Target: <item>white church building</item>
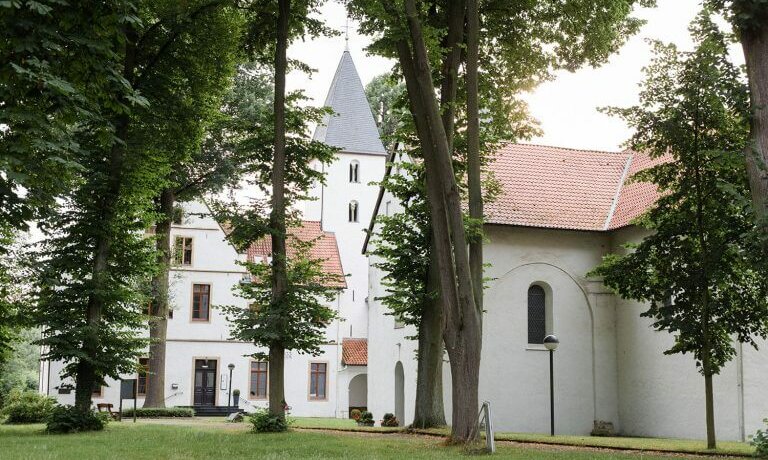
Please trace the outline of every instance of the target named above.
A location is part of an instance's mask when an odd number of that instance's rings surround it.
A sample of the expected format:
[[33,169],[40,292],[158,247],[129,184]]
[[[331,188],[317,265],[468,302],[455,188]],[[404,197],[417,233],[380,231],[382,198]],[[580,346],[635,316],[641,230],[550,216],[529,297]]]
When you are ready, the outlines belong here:
[[[630,176],[654,163],[645,155],[629,152],[602,152],[510,143],[501,146],[491,167],[502,191],[495,202],[486,205],[485,246],[486,277],[491,278],[485,292],[479,398],[490,402],[496,431],[548,433],[550,428],[549,356],[541,341],[545,335],[556,334],[561,343],[554,355],[556,433],[588,435],[597,421],[611,423],[614,432],[630,436],[705,438],[704,381],[690,355],[663,355],[673,343],[673,335],[653,330],[649,319],[639,316],[648,306],[616,297],[599,280],[585,277],[609,252],[621,252],[623,243],[641,240],[644,231],[630,223],[657,198],[652,184],[629,182]],[[401,327],[376,299],[385,295],[375,256],[370,255],[370,290],[368,379],[371,398],[367,407],[375,414],[393,410],[400,420],[411,421],[414,412],[417,344],[414,327]],[[738,355],[715,379],[716,430],[721,439],[742,440],[762,426],[768,412],[768,342],[759,351],[737,344]],[[382,192],[382,204],[373,213],[395,213],[401,209],[390,194]],[[446,357],[443,380],[446,415],[450,419],[450,370]],[[374,219],[370,227],[376,232]]]
[[[561,343],[555,355],[556,432],[563,434],[589,434],[596,421],[611,423],[615,432],[627,435],[704,438],[704,384],[690,356],[664,356],[674,337],[652,329],[649,320],[639,316],[647,306],[615,297],[599,280],[585,277],[607,253],[620,250],[623,243],[640,239],[644,233],[630,222],[652,204],[656,193],[648,184],[630,183],[628,177],[650,164],[648,157],[630,152],[602,152],[506,143],[499,150],[492,168],[501,186],[501,195],[486,210],[486,274],[491,280],[486,291],[480,386],[480,398],[491,402],[497,431],[547,432],[549,428],[549,364],[541,340],[545,334],[556,333]],[[335,111],[315,132],[315,138],[340,149],[333,164],[323,166],[327,184],[316,184],[303,208],[304,225],[293,233],[296,237],[319,238],[314,254],[326,260],[326,269],[347,275],[333,306],[341,318],[328,326],[321,357],[286,353],[286,400],[294,416],[347,418],[352,408],[368,408],[377,420],[390,411],[407,425],[413,418],[416,376],[416,331],[397,323],[377,299],[386,294],[370,245],[365,230],[376,232],[375,216],[398,212],[400,206],[392,196],[370,183],[382,180],[389,155],[383,146],[360,79],[348,50],[342,56],[325,103]],[[193,406],[202,414],[208,407],[227,406],[229,389],[241,390],[239,407],[247,411],[266,406],[268,364],[247,356],[257,351],[252,344],[231,340],[228,321],[217,305],[248,305],[231,290],[246,274],[237,261],[269,257],[269,245],[256,246],[239,255],[202,201],[183,204],[183,218],[172,226],[172,238],[183,250],[171,276],[173,318],[168,321],[166,406]],[[768,412],[768,350],[738,346],[738,356],[715,378],[717,431],[720,438],[742,440],[757,429]],[[40,390],[70,405],[75,395],[60,377],[61,363],[41,362]],[[108,382],[93,400],[118,405],[118,382]],[[450,368],[446,361],[444,383],[446,416],[450,416]],[[234,364],[230,383],[228,364]]]

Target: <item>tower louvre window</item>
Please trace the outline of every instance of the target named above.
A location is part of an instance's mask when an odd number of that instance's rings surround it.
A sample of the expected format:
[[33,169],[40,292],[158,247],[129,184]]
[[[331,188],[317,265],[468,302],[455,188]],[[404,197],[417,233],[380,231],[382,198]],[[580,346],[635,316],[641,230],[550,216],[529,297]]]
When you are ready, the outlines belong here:
[[360,183],[359,177],[360,165],[357,160],[352,160],[349,165],[349,183]]
[[348,206],[348,218],[349,222],[358,222],[358,203],[355,201],[351,201]]

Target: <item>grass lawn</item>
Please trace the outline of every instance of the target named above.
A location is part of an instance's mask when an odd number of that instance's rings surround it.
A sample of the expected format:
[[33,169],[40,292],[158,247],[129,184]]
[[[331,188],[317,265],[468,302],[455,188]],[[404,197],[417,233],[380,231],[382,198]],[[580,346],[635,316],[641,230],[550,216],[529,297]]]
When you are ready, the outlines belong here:
[[[513,441],[525,443],[535,443],[585,447],[645,450],[702,454],[713,454],[749,456],[754,455],[755,449],[747,443],[728,441],[718,441],[718,449],[714,451],[706,449],[706,441],[698,440],[658,438],[573,436],[559,435],[553,437],[543,434],[497,432],[495,438],[501,441]],[[397,428],[368,427],[358,427],[355,422],[351,420],[327,418],[297,418],[294,425],[298,428],[319,428],[356,431],[397,431]],[[447,435],[448,429],[421,430],[424,433]]]
[[[201,420],[194,423],[178,424],[142,421],[136,424],[127,422],[110,424],[104,432],[69,435],[45,435],[41,425],[13,426],[0,426],[0,456],[3,460],[30,459],[38,460],[55,459],[87,460],[92,459],[173,459],[186,460],[218,458],[223,459],[259,458],[268,459],[324,458],[441,459],[465,458],[469,455],[460,448],[442,446],[440,438],[399,434],[365,433],[341,433],[299,430],[278,434],[251,434],[246,424],[228,424],[211,420]],[[622,453],[588,450],[573,447],[535,446],[523,446],[500,443],[497,458],[524,459],[586,460],[591,459],[652,459],[669,458],[638,453]]]

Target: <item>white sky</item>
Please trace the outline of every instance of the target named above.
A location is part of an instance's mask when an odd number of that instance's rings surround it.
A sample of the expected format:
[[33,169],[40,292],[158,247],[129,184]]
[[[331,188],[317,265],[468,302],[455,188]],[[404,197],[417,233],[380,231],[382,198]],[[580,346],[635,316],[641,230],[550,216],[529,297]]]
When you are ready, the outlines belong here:
[[[691,44],[687,28],[699,9],[700,0],[659,0],[656,8],[638,10],[635,15],[648,21],[640,33],[632,37],[619,52],[611,57],[608,63],[597,69],[584,68],[574,73],[559,72],[554,80],[544,84],[525,96],[533,116],[540,121],[543,135],[531,141],[536,143],[566,147],[608,150],[618,150],[631,133],[623,121],[598,112],[596,108],[606,106],[628,106],[637,102],[638,84],[642,79],[642,68],[651,58],[650,48],[644,39],[651,38],[675,43],[682,48],[690,48]],[[305,62],[318,71],[310,78],[297,72],[288,76],[288,89],[303,89],[316,105],[322,104],[344,47],[344,36],[339,36],[306,42],[297,42],[289,50],[289,57]],[[391,69],[392,61],[368,55],[363,50],[369,42],[368,37],[357,34],[355,22],[350,21],[349,47],[362,80],[365,85],[375,76]],[[342,32],[347,21],[344,7],[337,0],[332,0],[322,7],[322,15],[328,25]],[[738,63],[744,62],[735,48],[732,56]]]

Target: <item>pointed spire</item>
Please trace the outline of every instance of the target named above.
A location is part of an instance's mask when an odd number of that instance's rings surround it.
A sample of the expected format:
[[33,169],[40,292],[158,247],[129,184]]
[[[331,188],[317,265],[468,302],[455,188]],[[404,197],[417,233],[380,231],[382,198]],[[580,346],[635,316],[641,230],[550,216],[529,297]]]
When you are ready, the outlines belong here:
[[335,147],[340,147],[344,152],[358,153],[386,154],[360,78],[348,48],[343,53],[332,82],[324,105],[331,108],[335,113],[326,116],[322,124],[317,127],[314,135],[314,139]]

